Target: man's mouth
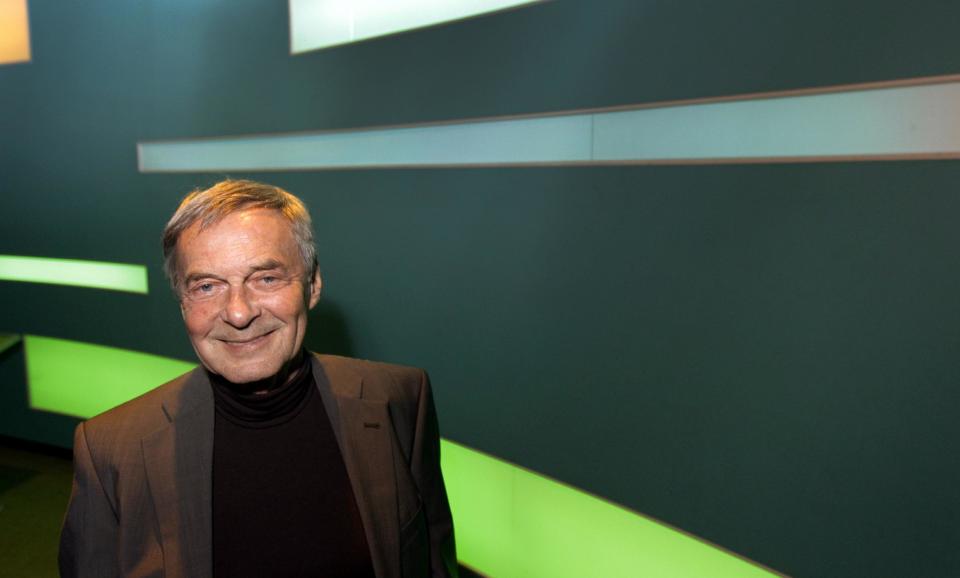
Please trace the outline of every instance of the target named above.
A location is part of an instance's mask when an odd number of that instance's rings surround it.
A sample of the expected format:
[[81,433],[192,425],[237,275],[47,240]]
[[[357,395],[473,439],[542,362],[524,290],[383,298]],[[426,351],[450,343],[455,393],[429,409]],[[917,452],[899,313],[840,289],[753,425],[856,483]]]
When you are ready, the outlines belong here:
[[226,345],[233,348],[238,348],[253,347],[261,343],[275,331],[273,330],[267,332],[254,337],[246,338],[220,338],[219,340]]

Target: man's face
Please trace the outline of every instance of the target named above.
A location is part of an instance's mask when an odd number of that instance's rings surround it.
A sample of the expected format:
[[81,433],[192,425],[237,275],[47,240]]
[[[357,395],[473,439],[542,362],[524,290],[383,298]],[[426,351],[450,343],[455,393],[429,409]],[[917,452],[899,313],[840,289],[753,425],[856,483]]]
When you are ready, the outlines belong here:
[[181,309],[189,337],[198,356],[206,368],[234,383],[246,383],[272,377],[280,372],[299,353],[306,330],[308,310],[317,303],[320,293],[319,273],[315,274],[310,287],[305,287],[303,265],[290,224],[279,212],[270,209],[254,208],[230,214],[218,222],[200,231],[199,222],[186,229],[178,240],[177,248],[181,285]]

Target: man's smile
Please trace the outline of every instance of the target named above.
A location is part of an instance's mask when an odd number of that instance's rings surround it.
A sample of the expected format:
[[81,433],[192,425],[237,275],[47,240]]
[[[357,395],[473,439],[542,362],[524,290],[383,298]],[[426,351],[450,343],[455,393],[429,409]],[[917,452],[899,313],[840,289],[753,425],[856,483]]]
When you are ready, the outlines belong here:
[[233,338],[218,338],[219,341],[232,348],[252,348],[264,342],[264,341],[277,330],[273,329],[257,336],[243,339]]

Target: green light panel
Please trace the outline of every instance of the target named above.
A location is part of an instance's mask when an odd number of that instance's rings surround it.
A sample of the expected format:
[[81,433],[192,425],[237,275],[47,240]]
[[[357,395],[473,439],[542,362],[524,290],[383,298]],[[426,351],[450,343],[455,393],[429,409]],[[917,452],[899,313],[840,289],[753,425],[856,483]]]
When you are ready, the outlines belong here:
[[141,172],[209,172],[355,168],[581,164],[607,164],[753,161],[771,159],[821,160],[827,158],[883,159],[892,156],[960,158],[960,116],[954,111],[960,99],[960,82],[933,82],[929,84],[850,90],[821,94],[809,94],[603,112],[583,112],[562,115],[460,122],[388,128],[138,143],[139,164]]
[[[548,478],[447,440],[442,440],[442,466],[456,526],[459,559],[464,564],[493,578],[581,578],[585,576],[691,578],[761,578],[776,574],[658,522]],[[24,341],[31,408],[87,418],[127,401],[195,367],[193,363],[133,351],[54,338],[26,335]]]
[[148,293],[147,271],[145,266],[139,265],[80,260],[6,255],[0,255],[0,281],[14,281],[62,285],[114,290],[144,294]]
[[34,409],[88,418],[129,400],[193,368],[197,364],[139,352],[54,338],[26,335],[24,339],[30,406]]
[[494,578],[582,578],[586,577],[623,578],[641,576],[651,578],[768,578],[777,574],[653,520],[553,480],[449,441],[442,440],[442,466],[455,522],[458,556],[463,564]]

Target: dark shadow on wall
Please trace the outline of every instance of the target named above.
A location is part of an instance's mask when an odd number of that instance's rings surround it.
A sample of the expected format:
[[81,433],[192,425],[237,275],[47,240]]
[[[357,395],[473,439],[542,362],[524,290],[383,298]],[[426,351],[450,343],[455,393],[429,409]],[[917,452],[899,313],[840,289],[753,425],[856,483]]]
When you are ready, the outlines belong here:
[[19,341],[0,353],[0,436],[7,436],[65,448],[72,448],[73,430],[80,419],[68,416],[34,410],[30,409],[23,341]]
[[308,318],[308,330],[303,342],[307,349],[314,352],[346,356],[350,357],[354,356],[354,345],[350,337],[345,318],[341,308],[334,302],[327,300],[321,300],[315,308],[310,311]]

